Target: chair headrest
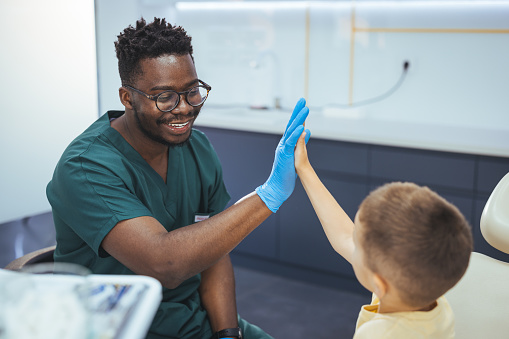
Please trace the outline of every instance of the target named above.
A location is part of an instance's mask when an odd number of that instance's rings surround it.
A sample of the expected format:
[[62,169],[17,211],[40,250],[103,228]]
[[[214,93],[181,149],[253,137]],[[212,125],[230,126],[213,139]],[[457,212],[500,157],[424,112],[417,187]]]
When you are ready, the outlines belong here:
[[480,225],[481,232],[483,236],[490,245],[499,250],[506,253],[509,253],[509,172],[499,182],[491,194],[485,206],[481,216]]

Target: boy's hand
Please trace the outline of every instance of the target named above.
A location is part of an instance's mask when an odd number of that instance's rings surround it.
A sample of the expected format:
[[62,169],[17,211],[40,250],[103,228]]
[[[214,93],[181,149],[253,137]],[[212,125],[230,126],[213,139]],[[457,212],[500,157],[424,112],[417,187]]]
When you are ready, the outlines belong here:
[[295,167],[298,175],[305,167],[311,166],[308,158],[307,149],[306,145],[309,139],[310,135],[309,130],[307,130],[302,133],[297,142],[295,150]]
[[278,145],[275,152],[275,157],[272,170],[270,176],[264,184],[256,188],[256,192],[269,209],[274,213],[278,210],[282,203],[290,196],[294,189],[296,176],[294,161],[294,152],[297,141],[304,129],[303,124],[309,113],[309,109],[305,105],[305,101],[302,97],[296,105],[286,128],[285,132]]

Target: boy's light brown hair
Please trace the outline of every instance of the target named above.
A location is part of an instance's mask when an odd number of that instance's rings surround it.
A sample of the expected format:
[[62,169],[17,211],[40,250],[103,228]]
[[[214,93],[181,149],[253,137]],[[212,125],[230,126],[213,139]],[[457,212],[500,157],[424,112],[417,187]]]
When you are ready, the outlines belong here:
[[422,307],[433,302],[456,284],[464,274],[467,268],[473,247],[471,228],[461,212],[453,205],[428,188],[411,183],[396,182],[384,185],[370,193],[360,206],[358,219],[362,224],[360,245],[364,249],[365,263],[369,269],[378,274],[395,286],[401,299],[409,306]]

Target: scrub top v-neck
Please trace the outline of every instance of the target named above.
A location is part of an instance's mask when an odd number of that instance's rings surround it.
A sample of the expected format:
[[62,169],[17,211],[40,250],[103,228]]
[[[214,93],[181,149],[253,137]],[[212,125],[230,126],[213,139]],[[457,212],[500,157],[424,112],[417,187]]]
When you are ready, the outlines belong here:
[[[174,224],[178,216],[178,205],[182,193],[180,185],[182,181],[181,177],[183,173],[182,165],[184,156],[189,156],[188,152],[184,152],[180,147],[176,148],[170,148],[168,151],[168,159],[166,180],[166,184],[163,179],[121,135],[118,131],[110,127],[104,131],[104,135],[125,157],[128,163],[122,165],[129,169],[129,173],[131,177],[135,176],[128,185],[130,191],[134,191],[137,197],[142,201],[144,205],[149,207],[152,212],[154,217],[169,231],[173,229],[170,225]],[[191,172],[196,169],[192,167],[186,170]],[[193,137],[196,132],[194,130]],[[196,172],[192,173],[196,176]]]

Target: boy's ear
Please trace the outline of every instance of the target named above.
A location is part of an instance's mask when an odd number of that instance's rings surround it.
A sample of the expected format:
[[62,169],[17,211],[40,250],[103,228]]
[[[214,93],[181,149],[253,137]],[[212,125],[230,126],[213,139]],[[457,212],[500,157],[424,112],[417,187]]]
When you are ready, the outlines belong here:
[[383,277],[376,273],[374,273],[373,277],[374,287],[374,291],[373,291],[379,299],[382,299],[383,297],[387,293],[389,286],[387,282]]
[[126,88],[122,87],[120,87],[119,90],[119,97],[121,102],[126,108],[131,109],[132,109],[132,107],[130,93]]

